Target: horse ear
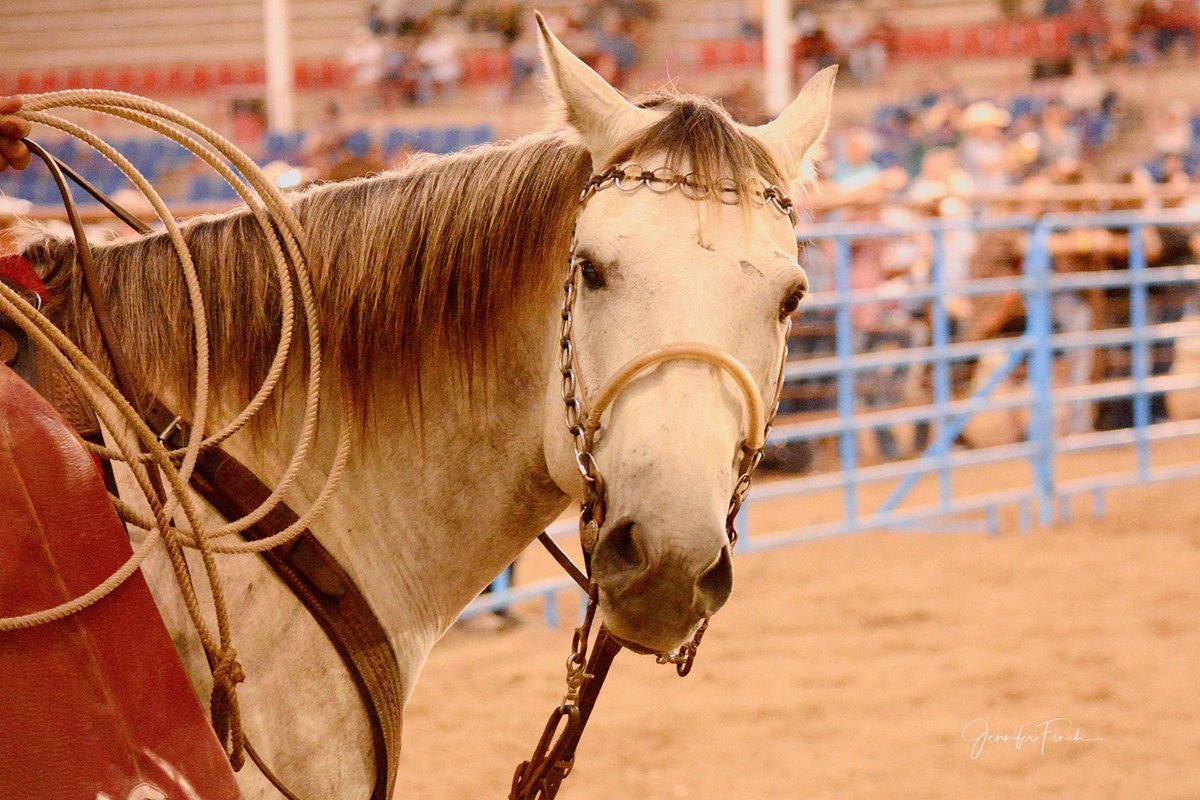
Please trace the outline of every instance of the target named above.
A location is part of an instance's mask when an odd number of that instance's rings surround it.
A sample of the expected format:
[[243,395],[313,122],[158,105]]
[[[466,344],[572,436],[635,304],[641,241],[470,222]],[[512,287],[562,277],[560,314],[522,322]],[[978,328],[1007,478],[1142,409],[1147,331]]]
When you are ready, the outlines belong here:
[[656,119],[655,113],[634,106],[618,91],[562,44],[552,32],[540,12],[535,13],[541,36],[541,51],[550,79],[549,83],[566,121],[576,130],[592,156],[594,166],[599,169],[606,163],[620,143]]
[[794,179],[802,175],[804,158],[810,150],[824,135],[829,125],[833,88],[838,68],[834,65],[821,70],[808,81],[797,96],[780,114],[773,122],[751,129],[764,141],[779,160],[788,177]]

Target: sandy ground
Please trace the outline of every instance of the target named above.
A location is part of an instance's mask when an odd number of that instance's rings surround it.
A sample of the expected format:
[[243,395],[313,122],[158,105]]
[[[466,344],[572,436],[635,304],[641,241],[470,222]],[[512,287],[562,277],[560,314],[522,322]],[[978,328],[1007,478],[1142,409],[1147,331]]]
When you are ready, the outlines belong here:
[[[565,785],[562,798],[1120,798],[1197,800],[1200,794],[1200,492],[1194,484],[1175,483],[1112,492],[1107,516],[1018,535],[1009,516],[1002,537],[876,533],[826,540],[738,558],[736,593],[711,627],[692,675],[683,681],[648,657],[621,654],[581,748],[578,768]],[[495,798],[506,797],[513,766],[527,756],[561,690],[570,631],[545,627],[537,603],[520,608],[525,624],[503,633],[459,625],[435,649],[408,711],[398,796],[410,798]],[[792,503],[762,510],[765,528],[793,525],[796,517],[828,517],[828,503]],[[1079,458],[1062,466],[1067,473],[1125,467],[1130,454],[1118,451]],[[1028,470],[1008,465],[981,471],[967,482],[987,487],[1023,480]],[[1194,455],[1194,446],[1173,442],[1161,456],[1168,462]],[[972,757],[973,741],[983,730],[1010,738],[986,741]],[[1019,731],[1028,737],[1019,748],[1012,738]]]

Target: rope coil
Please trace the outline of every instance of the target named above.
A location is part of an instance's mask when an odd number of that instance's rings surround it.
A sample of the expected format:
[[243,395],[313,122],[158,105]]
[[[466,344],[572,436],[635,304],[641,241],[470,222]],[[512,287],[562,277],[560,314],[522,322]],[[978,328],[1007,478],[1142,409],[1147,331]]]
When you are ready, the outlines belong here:
[[[0,632],[29,628],[65,618],[104,599],[134,573],[160,539],[167,550],[188,611],[209,662],[214,681],[211,712],[217,733],[235,768],[241,767],[244,744],[235,687],[246,678],[230,639],[228,613],[213,554],[259,552],[294,540],[328,504],[349,456],[350,428],[344,408],[334,415],[338,430],[332,465],[314,501],[294,523],[270,537],[251,542],[222,543],[214,541],[247,530],[277,508],[305,465],[312,459],[320,410],[322,363],[317,309],[307,262],[304,231],[283,194],[244,153],[214,131],[174,109],[139,96],[107,90],[72,90],[26,96],[21,117],[79,138],[119,168],[151,205],[174,249],[184,279],[193,325],[195,377],[185,446],[170,451],[101,368],[17,292],[0,282],[0,313],[13,320],[89,402],[116,447],[85,446],[99,457],[127,464],[151,514],[147,516],[119,498],[112,499],[120,517],[148,534],[129,559],[96,588],[52,608],[0,619]],[[51,112],[66,108],[98,112],[137,124],[177,142],[217,172],[234,188],[264,232],[275,267],[282,301],[278,346],[264,380],[249,402],[211,436],[204,436],[209,427],[210,374],[207,320],[201,283],[182,231],[161,197],[128,159],[95,134]],[[214,528],[203,527],[197,505],[186,489],[201,451],[221,444],[242,429],[266,406],[288,366],[297,320],[297,297],[306,347],[306,391],[302,422],[285,469],[268,498],[252,512]],[[204,619],[183,552],[185,547],[198,550],[204,563],[218,626],[215,637]],[[49,159],[57,181],[62,175]],[[87,247],[86,240],[77,242],[77,251]],[[162,497],[155,487],[164,484]]]

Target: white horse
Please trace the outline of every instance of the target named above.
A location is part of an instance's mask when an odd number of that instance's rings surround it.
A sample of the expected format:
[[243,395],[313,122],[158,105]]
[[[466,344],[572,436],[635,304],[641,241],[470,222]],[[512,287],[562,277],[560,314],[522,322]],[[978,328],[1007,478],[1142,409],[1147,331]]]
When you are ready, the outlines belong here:
[[[361,427],[351,462],[328,509],[311,529],[355,578],[386,628],[399,658],[407,698],[431,648],[469,602],[582,491],[564,416],[558,362],[561,291],[575,218],[580,282],[573,329],[585,393],[593,394],[615,369],[652,348],[683,340],[713,345],[746,365],[766,405],[774,392],[787,319],[806,287],[792,224],[778,209],[742,198],[733,205],[642,189],[597,192],[580,212],[578,197],[589,176],[617,163],[672,168],[710,185],[789,184],[827,126],[834,71],[820,72],[777,120],[757,128],[741,127],[709,100],[660,92],[635,106],[566,49],[543,25],[543,53],[567,130],[476,149],[364,180],[318,187],[293,199],[307,233],[324,341],[339,380],[327,394],[360,410]],[[677,647],[727,600],[733,581],[724,521],[746,428],[742,393],[722,370],[691,360],[660,364],[630,385],[611,407],[593,453],[607,481],[608,511],[592,560],[604,623],[624,641],[656,652]],[[240,692],[246,733],[280,776],[305,797],[366,798],[375,778],[367,716],[343,665],[312,619],[258,558],[220,556],[245,680]],[[265,372],[278,322],[279,293],[257,224],[244,209],[190,223],[185,231],[209,299],[215,402],[232,409]],[[172,250],[162,235],[96,249],[124,350],[138,362],[139,379],[177,407],[188,407],[192,357],[179,327],[188,309]],[[25,250],[48,276],[54,303],[47,312],[95,358],[101,351],[67,242],[43,238]],[[269,484],[281,475],[283,443],[294,441],[305,391],[286,384],[274,415],[252,435],[238,435],[227,448]],[[146,564],[145,571],[199,692],[206,695],[207,672],[164,556]],[[332,460],[331,424],[288,502],[300,509],[312,503]],[[276,796],[257,770],[247,766],[239,778],[247,798]]]

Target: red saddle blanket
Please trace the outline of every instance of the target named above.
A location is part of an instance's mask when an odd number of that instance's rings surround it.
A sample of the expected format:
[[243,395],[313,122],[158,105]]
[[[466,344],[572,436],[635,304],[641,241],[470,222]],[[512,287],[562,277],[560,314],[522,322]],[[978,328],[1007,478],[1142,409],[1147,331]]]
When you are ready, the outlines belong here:
[[[233,800],[240,797],[232,771],[187,678],[141,574],[137,573],[101,602],[73,616],[35,628],[0,633],[0,799],[9,800]],[[60,604],[98,585],[132,554],[129,540],[109,501],[97,465],[56,412],[12,371],[0,364],[0,617],[20,615]]]

